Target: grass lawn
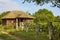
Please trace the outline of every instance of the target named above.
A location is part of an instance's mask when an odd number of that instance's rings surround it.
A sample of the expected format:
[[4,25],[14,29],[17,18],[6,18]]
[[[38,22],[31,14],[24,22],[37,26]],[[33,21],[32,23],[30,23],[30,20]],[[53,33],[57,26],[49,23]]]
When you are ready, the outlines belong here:
[[15,39],[11,37],[6,34],[0,34],[0,38],[4,40],[15,40]]
[[[35,31],[31,31],[25,32],[27,31],[20,31],[22,30],[18,31],[17,31],[14,29],[2,28],[0,28],[0,32],[1,30],[9,33],[10,33],[10,34],[22,39],[23,40],[49,40],[48,36],[46,35],[49,35],[45,32],[39,32],[37,35]],[[5,40],[17,40],[5,34],[0,34],[0,38],[1,38]]]
[[34,32],[28,32],[22,31],[16,31],[18,32],[13,32],[9,33],[11,34],[23,39],[24,40],[49,40],[47,34],[43,32],[38,34],[38,35]]

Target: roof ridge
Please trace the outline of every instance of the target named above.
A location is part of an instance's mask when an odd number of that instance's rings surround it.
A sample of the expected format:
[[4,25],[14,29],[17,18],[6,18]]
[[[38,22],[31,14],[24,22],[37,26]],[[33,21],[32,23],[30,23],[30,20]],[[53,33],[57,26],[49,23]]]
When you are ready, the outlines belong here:
[[10,11],[10,13],[9,13],[1,19],[8,18],[17,18],[15,17],[24,18],[35,18],[25,12],[21,11]]

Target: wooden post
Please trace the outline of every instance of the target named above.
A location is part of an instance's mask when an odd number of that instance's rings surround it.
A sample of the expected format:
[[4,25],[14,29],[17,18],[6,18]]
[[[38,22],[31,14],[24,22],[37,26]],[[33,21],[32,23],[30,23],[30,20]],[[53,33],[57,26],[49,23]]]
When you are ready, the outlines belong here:
[[18,30],[18,18],[16,18],[16,30]]
[[24,29],[24,25],[22,21],[21,26],[22,32]]
[[35,25],[35,30],[37,35],[38,35],[39,29],[39,24],[37,22]]
[[29,23],[26,23],[26,32],[28,32],[29,27]]
[[48,26],[49,32],[49,40],[53,40],[53,27],[52,22],[48,22]]

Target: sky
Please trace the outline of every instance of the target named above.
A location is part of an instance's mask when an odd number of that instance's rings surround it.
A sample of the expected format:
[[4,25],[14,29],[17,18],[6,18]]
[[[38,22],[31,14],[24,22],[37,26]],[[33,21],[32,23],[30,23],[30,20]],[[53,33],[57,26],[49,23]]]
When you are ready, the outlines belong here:
[[42,5],[44,6],[37,5],[34,3],[33,2],[29,3],[25,2],[23,5],[22,1],[23,3],[23,0],[0,0],[0,13],[7,11],[17,10],[21,11],[28,12],[32,14],[39,10],[40,9],[45,9],[43,8],[50,10],[48,11],[52,11],[55,16],[60,16],[60,8],[54,7],[53,8],[51,3],[47,4]]

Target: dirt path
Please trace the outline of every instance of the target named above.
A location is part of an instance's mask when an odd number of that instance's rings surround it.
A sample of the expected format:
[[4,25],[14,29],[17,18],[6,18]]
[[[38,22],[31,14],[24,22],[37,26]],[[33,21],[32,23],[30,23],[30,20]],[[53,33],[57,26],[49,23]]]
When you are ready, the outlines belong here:
[[11,37],[16,39],[17,40],[23,40],[19,38],[6,32],[2,31],[2,33],[6,34]]
[[2,39],[0,38],[0,40],[4,40]]

